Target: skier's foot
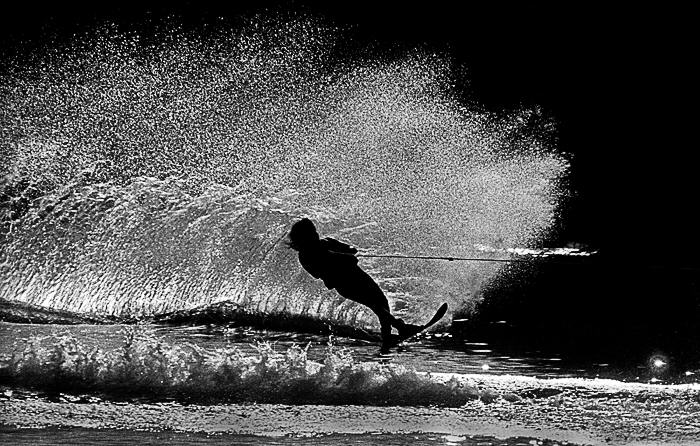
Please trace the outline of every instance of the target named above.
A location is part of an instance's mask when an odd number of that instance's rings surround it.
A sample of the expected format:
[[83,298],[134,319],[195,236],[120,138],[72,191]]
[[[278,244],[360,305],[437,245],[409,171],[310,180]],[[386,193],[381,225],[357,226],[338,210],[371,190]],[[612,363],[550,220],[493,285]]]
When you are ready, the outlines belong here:
[[402,337],[392,334],[382,339],[382,344],[380,350],[380,354],[385,354],[390,353],[391,349],[399,345],[402,340]]
[[405,323],[401,318],[396,318],[395,322],[393,325],[397,330],[399,334],[399,337],[404,338],[411,336],[419,331],[419,326],[411,324]]
[[385,355],[391,353],[391,349],[397,345],[397,344],[392,342],[388,342],[384,341],[381,346],[379,353],[383,355]]
[[421,325],[409,324],[404,323],[402,327],[398,329],[400,338],[407,338],[416,334],[420,332],[423,328]]

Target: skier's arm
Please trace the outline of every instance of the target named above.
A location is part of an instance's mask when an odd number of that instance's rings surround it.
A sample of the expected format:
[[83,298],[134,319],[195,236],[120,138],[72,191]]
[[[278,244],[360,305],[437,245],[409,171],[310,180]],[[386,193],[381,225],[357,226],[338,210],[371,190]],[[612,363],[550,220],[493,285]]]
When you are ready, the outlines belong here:
[[359,251],[356,248],[332,238],[327,237],[322,240],[326,243],[328,250],[333,252],[345,254],[349,254],[354,255]]

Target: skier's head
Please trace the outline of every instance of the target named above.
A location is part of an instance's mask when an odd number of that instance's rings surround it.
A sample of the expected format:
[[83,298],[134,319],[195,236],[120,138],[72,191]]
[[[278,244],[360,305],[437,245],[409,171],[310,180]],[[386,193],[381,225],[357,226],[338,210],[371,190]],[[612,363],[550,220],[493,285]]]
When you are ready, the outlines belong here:
[[304,218],[293,224],[288,236],[289,240],[288,245],[291,249],[299,250],[314,243],[319,241],[319,235],[312,221],[308,218]]

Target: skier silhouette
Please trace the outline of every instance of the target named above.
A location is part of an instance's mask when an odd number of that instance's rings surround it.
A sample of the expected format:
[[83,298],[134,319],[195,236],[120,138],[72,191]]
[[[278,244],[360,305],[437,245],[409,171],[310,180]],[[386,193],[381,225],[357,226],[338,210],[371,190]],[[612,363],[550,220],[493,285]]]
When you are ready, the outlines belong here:
[[387,298],[376,282],[363,270],[358,266],[357,249],[349,245],[329,237],[321,239],[312,221],[304,218],[293,224],[288,236],[289,240],[288,245],[298,252],[299,261],[303,268],[316,279],[321,279],[328,289],[335,289],[341,296],[369,307],[377,316],[381,325],[382,345],[381,351],[386,352],[392,347],[391,338],[392,326],[397,329],[400,337],[409,336],[418,332],[422,327],[417,325],[409,324],[391,314]]

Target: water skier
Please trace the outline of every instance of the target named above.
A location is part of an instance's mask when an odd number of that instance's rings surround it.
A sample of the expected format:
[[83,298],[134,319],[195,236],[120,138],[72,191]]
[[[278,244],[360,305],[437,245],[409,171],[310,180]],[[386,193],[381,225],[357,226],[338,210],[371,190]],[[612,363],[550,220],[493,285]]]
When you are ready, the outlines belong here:
[[305,218],[294,223],[288,235],[289,239],[288,245],[298,252],[299,261],[303,268],[316,279],[321,279],[328,289],[335,289],[341,296],[369,307],[377,316],[381,325],[382,345],[381,352],[385,353],[393,346],[391,332],[393,327],[397,328],[400,338],[406,338],[422,330],[425,326],[409,324],[391,314],[388,300],[379,286],[367,273],[358,266],[357,249],[349,245],[329,237],[321,239],[312,221]]

